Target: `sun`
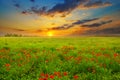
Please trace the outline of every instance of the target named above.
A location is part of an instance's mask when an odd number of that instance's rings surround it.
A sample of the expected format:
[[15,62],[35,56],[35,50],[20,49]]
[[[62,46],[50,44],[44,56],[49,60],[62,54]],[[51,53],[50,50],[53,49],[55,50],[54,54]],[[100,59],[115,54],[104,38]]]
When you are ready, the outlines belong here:
[[49,32],[46,34],[50,37],[54,36],[53,35],[53,32]]

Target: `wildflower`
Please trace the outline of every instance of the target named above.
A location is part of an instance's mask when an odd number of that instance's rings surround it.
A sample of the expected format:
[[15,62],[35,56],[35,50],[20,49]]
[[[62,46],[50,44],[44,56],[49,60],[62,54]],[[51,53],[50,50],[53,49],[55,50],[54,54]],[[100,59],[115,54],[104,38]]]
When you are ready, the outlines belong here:
[[43,80],[43,78],[39,78],[38,80]]
[[61,75],[60,72],[54,72],[54,75],[59,77],[60,79]]
[[58,76],[59,74],[60,76],[60,72],[54,72],[54,75]]
[[69,74],[67,72],[63,72],[63,75],[66,76]]
[[109,58],[111,56],[108,54],[104,54],[105,57]]
[[5,64],[6,67],[10,67],[10,64],[6,63],[8,64]]
[[115,59],[118,55],[117,53],[114,53],[114,54]]
[[98,57],[102,55],[99,53],[96,54],[97,58]]
[[16,64],[20,67],[23,65],[21,64]]
[[47,78],[50,76],[47,74],[46,73],[44,77]]
[[41,73],[40,76],[43,77],[46,75],[43,73]]
[[50,78],[53,79],[54,79],[54,75],[50,75]]
[[50,61],[46,60],[45,60],[46,63]]
[[102,51],[106,50],[104,49],[106,48],[101,48]]
[[49,80],[46,78],[40,78],[37,80]]
[[72,77],[75,79],[78,79],[79,77],[80,76],[76,75]]
[[91,58],[91,61],[95,61],[95,58]]

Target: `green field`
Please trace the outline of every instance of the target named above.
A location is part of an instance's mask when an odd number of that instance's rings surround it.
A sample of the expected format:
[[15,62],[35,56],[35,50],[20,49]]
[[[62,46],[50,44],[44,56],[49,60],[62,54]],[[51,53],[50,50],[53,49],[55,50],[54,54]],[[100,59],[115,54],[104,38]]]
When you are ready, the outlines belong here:
[[0,80],[120,80],[120,37],[86,37],[66,38],[49,38],[29,37],[0,37]]

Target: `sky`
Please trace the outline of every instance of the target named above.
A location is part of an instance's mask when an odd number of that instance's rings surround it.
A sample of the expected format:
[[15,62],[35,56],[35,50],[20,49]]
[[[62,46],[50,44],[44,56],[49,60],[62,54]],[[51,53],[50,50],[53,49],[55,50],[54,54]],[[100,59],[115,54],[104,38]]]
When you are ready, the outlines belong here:
[[120,9],[119,4],[120,6],[120,0],[0,0],[0,35],[4,35],[8,33],[11,34],[18,34],[30,36],[72,36],[91,35],[119,35],[120,33]]

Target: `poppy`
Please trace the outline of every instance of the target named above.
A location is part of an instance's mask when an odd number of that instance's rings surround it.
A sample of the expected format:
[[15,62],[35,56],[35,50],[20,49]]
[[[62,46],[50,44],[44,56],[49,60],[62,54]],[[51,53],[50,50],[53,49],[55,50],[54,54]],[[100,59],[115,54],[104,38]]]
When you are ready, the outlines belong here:
[[75,79],[78,79],[79,77],[80,76],[76,75],[72,77]]

